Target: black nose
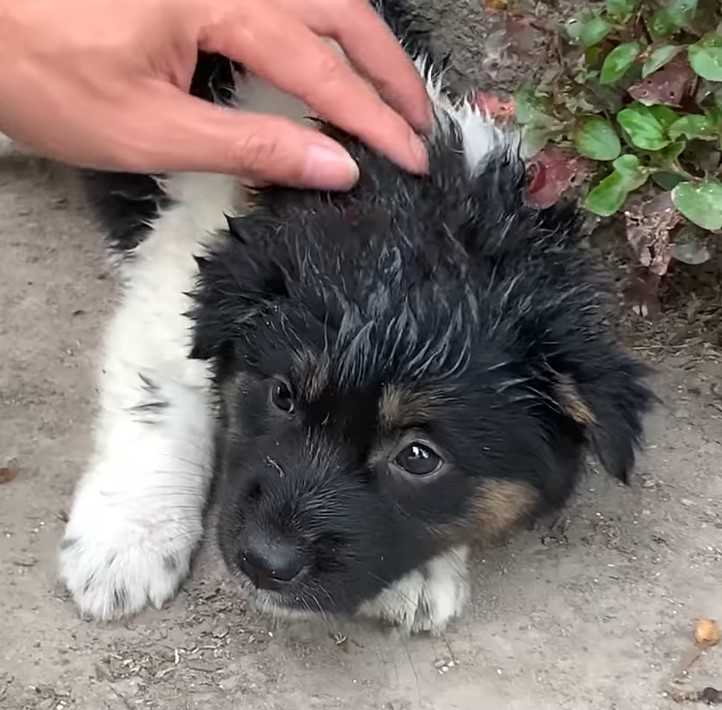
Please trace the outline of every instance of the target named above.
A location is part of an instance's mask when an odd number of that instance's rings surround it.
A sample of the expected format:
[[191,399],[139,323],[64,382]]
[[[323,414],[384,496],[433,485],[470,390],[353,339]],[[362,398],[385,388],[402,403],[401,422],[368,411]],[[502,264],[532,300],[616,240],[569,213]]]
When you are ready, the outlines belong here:
[[303,570],[305,563],[305,556],[301,547],[295,542],[278,538],[269,538],[257,534],[249,535],[239,554],[239,566],[257,588],[261,589],[276,590],[295,579]]

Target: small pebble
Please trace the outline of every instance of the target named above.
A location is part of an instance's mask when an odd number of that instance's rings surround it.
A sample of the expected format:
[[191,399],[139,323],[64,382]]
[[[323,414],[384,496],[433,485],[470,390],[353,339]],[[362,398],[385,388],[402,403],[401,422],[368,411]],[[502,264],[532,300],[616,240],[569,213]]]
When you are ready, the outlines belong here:
[[695,641],[700,648],[708,648],[717,645],[720,641],[721,635],[720,628],[717,622],[711,619],[705,618],[700,618],[696,623],[694,635]]

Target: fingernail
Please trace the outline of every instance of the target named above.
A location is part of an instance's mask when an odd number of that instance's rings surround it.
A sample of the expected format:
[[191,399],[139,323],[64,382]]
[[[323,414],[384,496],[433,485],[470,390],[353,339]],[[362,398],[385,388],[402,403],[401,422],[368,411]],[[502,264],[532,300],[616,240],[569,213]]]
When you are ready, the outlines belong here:
[[307,150],[303,178],[305,184],[309,187],[332,190],[337,189],[341,190],[351,188],[357,181],[359,177],[359,170],[358,166],[348,153],[341,148],[336,149],[323,145],[310,145]]
[[415,133],[411,133],[410,136],[409,143],[413,160],[412,171],[419,173],[426,173],[428,170],[428,155],[427,150],[423,142]]

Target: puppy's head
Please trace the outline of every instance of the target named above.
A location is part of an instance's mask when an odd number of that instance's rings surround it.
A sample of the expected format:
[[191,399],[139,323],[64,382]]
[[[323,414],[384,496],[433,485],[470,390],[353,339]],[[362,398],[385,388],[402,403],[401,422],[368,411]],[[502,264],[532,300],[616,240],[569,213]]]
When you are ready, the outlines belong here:
[[452,143],[432,151],[431,178],[414,178],[354,145],[365,178],[351,194],[332,196],[275,189],[263,195],[258,210],[230,222],[229,238],[199,262],[201,275],[195,311],[195,357],[212,358],[221,412],[220,545],[228,566],[250,581],[265,605],[286,610],[349,612],[434,555],[477,536],[496,536],[543,509],[561,504],[572,490],[586,445],[593,447],[611,473],[623,478],[630,466],[649,394],[639,381],[644,371],[613,348],[605,330],[595,276],[569,236],[575,221],[565,213],[535,213],[522,206],[520,168],[504,153],[473,177]]

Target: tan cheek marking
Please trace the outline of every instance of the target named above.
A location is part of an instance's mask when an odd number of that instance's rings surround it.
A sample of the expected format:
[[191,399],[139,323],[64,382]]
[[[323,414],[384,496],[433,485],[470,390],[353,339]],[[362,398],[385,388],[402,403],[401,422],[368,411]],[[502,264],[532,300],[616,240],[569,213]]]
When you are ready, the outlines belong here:
[[380,424],[387,430],[403,429],[426,422],[432,422],[435,408],[439,406],[448,395],[444,389],[432,389],[424,391],[416,391],[394,386],[386,386],[382,395],[379,406]]
[[538,492],[530,485],[522,482],[502,480],[488,480],[477,492],[472,500],[469,524],[472,528],[472,535],[490,536],[495,537],[513,529],[526,517],[534,512],[538,505],[540,500]]
[[563,411],[579,424],[588,425],[594,424],[596,420],[592,411],[586,403],[581,397],[576,386],[570,378],[561,375],[559,382],[555,386],[556,393]]
[[475,493],[465,517],[453,523],[429,526],[443,546],[482,542],[493,542],[505,534],[510,532],[536,511],[540,501],[539,493],[530,485],[521,482],[494,479],[485,481],[479,490]]

